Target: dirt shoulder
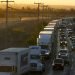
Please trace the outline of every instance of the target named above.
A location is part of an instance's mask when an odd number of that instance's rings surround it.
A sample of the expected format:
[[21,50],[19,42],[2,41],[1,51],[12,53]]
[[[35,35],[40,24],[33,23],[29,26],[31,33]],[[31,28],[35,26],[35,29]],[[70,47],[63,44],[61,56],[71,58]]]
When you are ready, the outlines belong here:
[[0,31],[0,49],[2,49],[10,47],[28,47],[30,45],[36,45],[36,38],[37,38],[40,31],[43,30],[44,25],[45,25],[48,23],[48,19],[47,22],[45,19],[44,24],[43,26],[42,24],[42,20],[41,19],[38,25],[38,20],[29,20],[27,21],[18,22],[14,23],[14,21],[12,24],[11,22],[9,26],[6,30],[6,28],[1,28]]

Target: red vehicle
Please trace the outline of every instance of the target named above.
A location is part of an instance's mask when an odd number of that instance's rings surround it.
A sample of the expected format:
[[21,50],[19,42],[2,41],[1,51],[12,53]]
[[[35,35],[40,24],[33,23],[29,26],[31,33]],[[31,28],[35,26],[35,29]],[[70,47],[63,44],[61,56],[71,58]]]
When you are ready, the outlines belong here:
[[57,59],[53,60],[52,66],[53,70],[63,70],[64,68],[64,60],[61,58],[55,58]]

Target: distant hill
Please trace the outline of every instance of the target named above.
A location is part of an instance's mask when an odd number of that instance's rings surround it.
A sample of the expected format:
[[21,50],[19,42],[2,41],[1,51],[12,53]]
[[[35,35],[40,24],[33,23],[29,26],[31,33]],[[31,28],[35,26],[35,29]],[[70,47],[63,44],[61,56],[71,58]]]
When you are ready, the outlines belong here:
[[50,7],[58,9],[71,9],[71,8],[75,9],[75,6],[71,6],[63,5],[51,5]]
[[[27,8],[27,7],[32,8],[36,8],[38,6],[34,4],[29,5],[31,4],[17,4],[11,3],[13,4],[9,4],[9,8],[10,7],[21,9],[22,7]],[[71,6],[61,5],[49,5],[49,7],[59,9],[71,9],[71,8],[75,9],[75,6]],[[2,9],[6,7],[6,5],[4,4],[2,4],[1,3],[0,8],[2,8]]]

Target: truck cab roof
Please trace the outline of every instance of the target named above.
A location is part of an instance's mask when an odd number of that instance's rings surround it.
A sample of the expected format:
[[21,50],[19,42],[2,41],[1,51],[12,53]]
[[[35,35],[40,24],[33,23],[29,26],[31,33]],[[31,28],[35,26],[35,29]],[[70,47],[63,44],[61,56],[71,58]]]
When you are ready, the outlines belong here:
[[42,31],[38,34],[52,34],[52,31]]

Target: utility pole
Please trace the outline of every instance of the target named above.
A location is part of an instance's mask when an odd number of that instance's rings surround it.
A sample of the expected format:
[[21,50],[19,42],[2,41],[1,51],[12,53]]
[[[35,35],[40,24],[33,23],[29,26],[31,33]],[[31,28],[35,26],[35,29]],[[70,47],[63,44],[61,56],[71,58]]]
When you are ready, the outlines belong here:
[[42,6],[42,24],[43,26],[44,17],[43,19],[44,15],[43,17],[44,13],[44,4],[43,2],[41,8]]
[[[47,10],[48,6],[48,5],[43,6],[46,7],[46,11],[47,11],[49,10]],[[48,16],[45,17],[47,18]],[[47,12],[46,13],[47,16]]]
[[15,1],[11,1],[5,0],[7,1],[0,1],[2,2],[6,2],[6,27],[8,27],[8,7],[9,9],[8,4],[9,2],[13,2]]
[[39,7],[41,3],[37,2],[39,3],[35,3],[35,2],[33,3],[38,5],[38,25],[39,23],[39,12],[40,14],[39,10],[40,11]]
[[50,20],[50,7],[48,7],[48,20]]
[[47,5],[44,5],[43,3],[42,10],[42,23],[44,26],[43,20],[44,22],[44,8],[46,7],[47,9]]
[[8,9],[9,7],[8,6],[9,2],[13,2],[15,1],[11,1],[5,0],[7,1],[1,1],[2,3],[5,2],[6,4],[6,38],[5,42],[6,40],[5,44],[7,48],[8,40],[7,41],[8,38],[8,31],[7,33],[8,29]]

